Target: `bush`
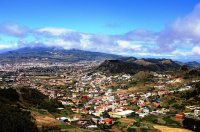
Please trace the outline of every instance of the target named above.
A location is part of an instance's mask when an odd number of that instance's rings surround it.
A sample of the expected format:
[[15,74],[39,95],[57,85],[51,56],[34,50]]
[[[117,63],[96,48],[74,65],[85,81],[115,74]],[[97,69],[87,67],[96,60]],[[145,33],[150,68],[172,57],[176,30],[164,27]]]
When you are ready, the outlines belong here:
[[75,127],[71,125],[67,125],[63,123],[61,123],[60,128],[62,129],[66,129],[75,128]]
[[132,126],[128,128],[127,131],[130,132],[136,132],[137,130],[137,126]]
[[166,121],[166,125],[177,127],[181,126],[180,125],[180,123],[179,122],[172,119],[170,118],[172,117],[164,117],[163,120]]
[[173,104],[175,105],[171,106],[178,110],[183,110],[185,108],[184,105],[177,104]]
[[147,121],[151,123],[157,123],[157,119],[158,117],[154,115],[150,115],[146,117],[141,120]]

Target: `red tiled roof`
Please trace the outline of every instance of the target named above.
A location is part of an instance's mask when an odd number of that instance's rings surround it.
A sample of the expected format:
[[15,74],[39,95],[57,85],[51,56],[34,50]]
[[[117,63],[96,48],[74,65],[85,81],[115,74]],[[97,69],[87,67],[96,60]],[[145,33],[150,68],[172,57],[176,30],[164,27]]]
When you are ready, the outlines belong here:
[[103,121],[103,122],[107,122],[108,123],[112,122],[112,119],[108,118],[104,118]]

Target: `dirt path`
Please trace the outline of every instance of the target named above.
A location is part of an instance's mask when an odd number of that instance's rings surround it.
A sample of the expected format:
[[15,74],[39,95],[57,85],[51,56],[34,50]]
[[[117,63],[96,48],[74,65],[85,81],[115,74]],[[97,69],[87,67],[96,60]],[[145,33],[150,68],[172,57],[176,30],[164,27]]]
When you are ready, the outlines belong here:
[[165,126],[156,125],[153,127],[161,131],[162,132],[192,132],[192,131],[185,129],[177,128],[173,128]]

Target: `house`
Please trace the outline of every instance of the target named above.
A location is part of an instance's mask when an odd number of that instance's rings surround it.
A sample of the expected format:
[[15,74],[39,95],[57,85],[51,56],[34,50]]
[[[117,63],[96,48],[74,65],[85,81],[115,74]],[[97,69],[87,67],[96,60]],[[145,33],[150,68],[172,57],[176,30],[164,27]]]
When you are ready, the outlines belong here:
[[126,110],[119,112],[115,112],[110,115],[113,117],[118,118],[127,117],[131,115],[131,114],[135,112],[131,110]]
[[160,107],[160,103],[154,102],[153,104],[155,108],[159,108]]
[[62,122],[65,122],[69,121],[67,117],[61,117],[59,118],[55,118],[58,120]]
[[90,129],[95,129],[99,127],[96,125],[90,125],[85,128]]
[[104,123],[108,124],[112,124],[112,119],[108,118],[105,118],[101,121]]
[[64,108],[58,107],[60,108],[56,108],[59,110],[64,110]]
[[151,111],[149,109],[145,107],[145,108],[142,109],[143,113],[149,113]]
[[149,114],[147,113],[139,113],[139,117],[143,118]]
[[178,119],[182,119],[183,117],[183,115],[181,114],[177,114],[174,116]]
[[194,114],[195,116],[199,116],[200,114],[200,110],[194,110]]

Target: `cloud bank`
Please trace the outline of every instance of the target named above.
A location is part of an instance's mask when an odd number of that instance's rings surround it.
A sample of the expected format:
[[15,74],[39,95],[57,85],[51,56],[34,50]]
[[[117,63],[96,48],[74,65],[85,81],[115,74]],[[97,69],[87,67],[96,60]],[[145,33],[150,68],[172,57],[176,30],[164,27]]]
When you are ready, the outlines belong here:
[[[173,22],[167,26],[163,30],[159,32],[155,32],[144,29],[136,29],[126,33],[113,35],[97,34],[86,33],[75,31],[70,29],[53,27],[45,27],[34,29],[29,28],[15,23],[4,23],[0,24],[0,49],[7,49],[18,48],[26,46],[34,46],[38,45],[53,46],[61,47],[67,49],[72,49],[72,48],[84,50],[101,52],[110,53],[129,56],[146,57],[156,57],[160,58],[164,57],[176,59],[183,59],[183,58],[191,60],[200,60],[200,4],[198,4],[191,13],[183,17],[178,18]],[[8,41],[7,38],[12,38],[12,41]],[[5,35],[7,39],[5,41]]]

